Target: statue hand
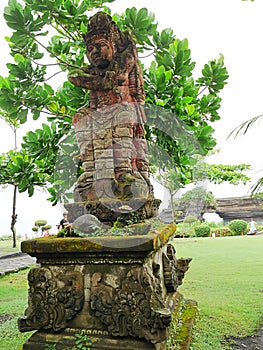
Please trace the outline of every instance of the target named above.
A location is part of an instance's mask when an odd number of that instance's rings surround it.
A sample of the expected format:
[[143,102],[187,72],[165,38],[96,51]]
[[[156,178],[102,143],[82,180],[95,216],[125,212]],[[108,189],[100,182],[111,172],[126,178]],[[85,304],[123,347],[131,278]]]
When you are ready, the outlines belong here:
[[83,69],[77,69],[70,72],[69,71],[68,77],[69,81],[75,85],[76,86],[83,87],[87,87],[88,82],[90,81],[92,76],[84,71]]

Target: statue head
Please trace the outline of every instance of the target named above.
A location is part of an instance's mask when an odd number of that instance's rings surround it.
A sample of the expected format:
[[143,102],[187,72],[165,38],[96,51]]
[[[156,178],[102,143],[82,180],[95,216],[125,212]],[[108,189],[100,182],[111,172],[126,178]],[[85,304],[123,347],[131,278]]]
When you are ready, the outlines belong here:
[[87,51],[87,55],[91,64],[100,68],[106,68],[110,63],[114,57],[117,51],[117,46],[121,39],[121,33],[116,24],[112,20],[111,16],[103,12],[97,12],[94,16],[90,18],[88,26],[88,32],[84,36],[84,40],[86,45]]

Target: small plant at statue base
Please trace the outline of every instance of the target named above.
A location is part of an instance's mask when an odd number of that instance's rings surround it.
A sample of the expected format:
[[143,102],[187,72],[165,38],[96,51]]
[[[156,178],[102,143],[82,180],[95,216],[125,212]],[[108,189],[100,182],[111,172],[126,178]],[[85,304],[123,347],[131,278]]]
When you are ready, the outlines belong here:
[[195,227],[194,230],[197,237],[208,237],[210,235],[211,229],[208,225],[202,224],[200,225]]
[[68,225],[62,229],[57,233],[57,237],[59,238],[72,237],[78,237],[78,236],[74,231],[71,225]]
[[229,227],[232,233],[232,235],[242,235],[247,233],[247,227],[248,225],[246,221],[237,219],[229,222],[227,226]]
[[77,349],[86,350],[91,350],[92,345],[92,341],[89,339],[87,335],[79,334],[75,334],[76,340],[75,342],[76,346]]
[[53,345],[50,344],[46,344],[45,346],[45,350],[57,350],[56,345],[57,344],[51,344]]
[[[70,348],[66,347],[65,350],[91,350],[92,346],[92,342],[91,339],[89,339],[87,335],[79,334],[75,334],[76,339],[75,342],[75,346]],[[57,345],[55,344],[45,344],[45,350],[57,350]]]

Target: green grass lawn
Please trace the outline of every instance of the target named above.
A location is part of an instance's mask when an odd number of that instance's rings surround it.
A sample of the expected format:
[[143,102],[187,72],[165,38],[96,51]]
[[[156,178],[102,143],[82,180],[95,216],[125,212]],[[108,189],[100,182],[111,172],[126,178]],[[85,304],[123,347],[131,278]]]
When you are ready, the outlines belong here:
[[208,349],[212,350],[227,349],[227,346],[222,344],[225,336],[236,336],[240,337],[252,334],[258,327],[263,313],[263,235],[257,236],[248,236],[209,238],[175,239],[174,243],[177,251],[177,258],[182,257],[191,257],[193,258],[183,284],[180,288],[180,292],[187,298],[197,300],[200,311],[200,315],[196,328],[194,343],[192,348],[198,350],[203,350]]
[[[259,325],[263,311],[263,235],[257,236],[248,236],[209,238],[174,239],[177,252],[177,258],[184,257],[189,257],[193,258],[183,284],[179,289],[185,298],[197,300],[199,308],[199,316],[196,323],[192,350],[219,350],[228,349],[228,345],[223,343],[226,336],[243,336],[252,334]],[[21,350],[23,344],[30,335],[29,333],[21,334],[17,328],[17,318],[22,316],[27,305],[27,283],[26,278],[28,270],[0,277],[0,320],[2,315],[11,315],[12,319],[0,324],[0,349],[13,350]]]
[[[27,307],[27,292],[28,288],[27,283],[27,276],[28,270],[24,270],[19,272],[0,277],[0,335],[1,333],[0,342],[0,349],[7,350],[21,350],[23,344],[29,337],[31,333],[27,333],[21,334],[18,330],[17,322],[19,317],[23,316],[25,308]],[[7,321],[2,323],[6,315],[11,318]]]
[[0,254],[4,254],[16,252],[20,250],[20,245],[21,241],[19,240],[17,240],[17,247],[13,248],[13,241],[8,239],[9,240],[0,240]]

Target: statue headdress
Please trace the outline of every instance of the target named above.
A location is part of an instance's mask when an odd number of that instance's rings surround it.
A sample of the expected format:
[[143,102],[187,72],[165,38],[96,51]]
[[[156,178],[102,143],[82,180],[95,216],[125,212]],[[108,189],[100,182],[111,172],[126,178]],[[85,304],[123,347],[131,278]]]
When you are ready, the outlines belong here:
[[87,33],[83,35],[86,46],[90,44],[97,37],[105,37],[105,38],[113,43],[113,45],[120,41],[121,37],[121,33],[115,22],[113,21],[111,16],[103,12],[99,12],[92,16],[89,20],[88,29]]

